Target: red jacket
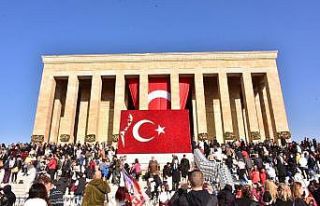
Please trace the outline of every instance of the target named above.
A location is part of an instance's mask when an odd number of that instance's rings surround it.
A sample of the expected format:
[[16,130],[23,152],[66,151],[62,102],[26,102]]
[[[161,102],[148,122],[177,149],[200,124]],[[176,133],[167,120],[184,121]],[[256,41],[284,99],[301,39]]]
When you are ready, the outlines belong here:
[[257,171],[253,170],[252,172],[251,170],[250,177],[251,181],[252,179],[252,183],[258,183],[260,180],[260,175],[259,171]]
[[55,158],[51,158],[47,166],[49,167],[47,168],[53,170],[57,169],[57,160]]
[[267,178],[267,176],[266,172],[260,172],[260,180],[262,184],[264,184]]

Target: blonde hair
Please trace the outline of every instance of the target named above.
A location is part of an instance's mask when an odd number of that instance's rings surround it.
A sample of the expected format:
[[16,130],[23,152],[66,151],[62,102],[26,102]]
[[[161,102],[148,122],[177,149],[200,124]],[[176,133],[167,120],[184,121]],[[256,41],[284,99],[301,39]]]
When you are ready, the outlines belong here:
[[271,195],[273,201],[275,201],[277,197],[277,186],[274,182],[270,180],[266,180],[265,183],[265,191],[269,191]]
[[284,183],[280,183],[278,187],[278,195],[277,195],[279,199],[284,200],[282,201],[287,201],[292,199],[292,195],[290,187],[286,184]]
[[302,198],[302,193],[300,191],[302,187],[302,184],[299,182],[294,182],[292,188],[292,194],[294,199],[297,199]]

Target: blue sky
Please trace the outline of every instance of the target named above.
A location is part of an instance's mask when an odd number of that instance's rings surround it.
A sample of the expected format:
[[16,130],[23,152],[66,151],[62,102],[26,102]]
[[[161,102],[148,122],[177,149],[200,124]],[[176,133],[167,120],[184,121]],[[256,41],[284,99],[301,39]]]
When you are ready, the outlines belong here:
[[0,86],[0,142],[29,141],[32,131],[42,68],[41,55],[60,54],[82,54],[148,52],[210,51],[257,50],[279,50],[278,63],[289,123],[294,138],[301,138],[305,136],[320,137],[320,55],[319,50],[320,44],[320,2],[316,0],[301,1],[285,0],[231,0],[227,1],[215,0],[106,0],[87,1],[81,0],[34,0],[28,1],[0,0],[0,73],[1,77]]

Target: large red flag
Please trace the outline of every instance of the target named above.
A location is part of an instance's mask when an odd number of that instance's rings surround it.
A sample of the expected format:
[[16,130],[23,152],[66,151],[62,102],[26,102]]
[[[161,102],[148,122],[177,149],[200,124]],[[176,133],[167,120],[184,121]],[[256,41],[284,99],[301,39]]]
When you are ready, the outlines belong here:
[[118,147],[118,154],[134,154],[157,153],[191,153],[191,143],[189,121],[189,115],[187,110],[126,110],[121,112],[120,137]]

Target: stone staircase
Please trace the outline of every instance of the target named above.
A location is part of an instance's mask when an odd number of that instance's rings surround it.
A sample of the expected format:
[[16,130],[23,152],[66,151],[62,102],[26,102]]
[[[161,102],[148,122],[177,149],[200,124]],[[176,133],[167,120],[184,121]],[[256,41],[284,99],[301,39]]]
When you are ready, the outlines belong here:
[[[35,170],[31,170],[30,172],[29,170],[28,176],[24,176],[22,172],[19,172],[17,178],[17,183],[8,183],[11,185],[12,189],[12,190],[15,194],[17,198],[15,206],[21,206],[24,204],[25,200],[28,196],[28,192],[35,178]],[[4,186],[3,184],[2,186]]]

